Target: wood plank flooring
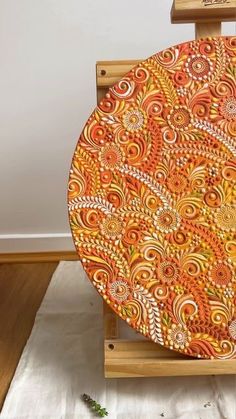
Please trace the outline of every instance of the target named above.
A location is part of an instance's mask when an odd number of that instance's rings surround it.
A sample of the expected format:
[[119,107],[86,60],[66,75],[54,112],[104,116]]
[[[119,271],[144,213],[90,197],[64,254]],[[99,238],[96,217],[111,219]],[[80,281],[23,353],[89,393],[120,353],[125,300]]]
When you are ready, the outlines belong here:
[[36,313],[44,296],[50,281],[51,277],[57,266],[57,262],[52,262],[48,263],[42,263],[0,264],[0,411],[22,352],[32,329]]

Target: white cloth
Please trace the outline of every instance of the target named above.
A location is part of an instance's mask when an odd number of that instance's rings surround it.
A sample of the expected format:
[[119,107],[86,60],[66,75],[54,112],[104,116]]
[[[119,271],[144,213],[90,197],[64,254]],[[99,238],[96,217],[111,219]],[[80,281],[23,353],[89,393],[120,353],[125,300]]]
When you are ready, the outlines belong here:
[[109,411],[109,419],[157,419],[163,417],[167,419],[236,419],[236,403],[235,398],[236,376],[200,377],[178,377],[122,379],[104,379],[103,374],[102,300],[89,282],[79,262],[61,262],[54,274],[46,295],[38,312],[32,332],[22,355],[3,408],[0,419],[83,419],[95,417],[81,399],[81,393],[87,393]]

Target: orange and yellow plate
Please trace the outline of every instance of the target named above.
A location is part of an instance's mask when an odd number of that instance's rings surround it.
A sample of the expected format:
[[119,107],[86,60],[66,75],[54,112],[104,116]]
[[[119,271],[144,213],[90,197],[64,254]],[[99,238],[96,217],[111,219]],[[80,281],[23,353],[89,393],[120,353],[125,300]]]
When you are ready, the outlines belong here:
[[154,55],[136,66],[121,80],[111,88],[89,118],[80,137],[72,160],[68,190],[69,219],[76,249],[89,279],[109,306],[134,329],[158,344],[194,357],[227,359],[236,357],[236,103],[236,37],[217,37],[188,42],[174,46]]

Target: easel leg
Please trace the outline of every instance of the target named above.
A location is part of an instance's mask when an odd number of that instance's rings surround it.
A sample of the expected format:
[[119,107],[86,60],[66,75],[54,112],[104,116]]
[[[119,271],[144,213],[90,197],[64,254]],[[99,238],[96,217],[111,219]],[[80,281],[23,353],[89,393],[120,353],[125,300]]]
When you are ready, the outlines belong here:
[[212,37],[221,35],[221,22],[205,22],[203,23],[196,23],[195,26],[195,39],[197,39],[211,36]]

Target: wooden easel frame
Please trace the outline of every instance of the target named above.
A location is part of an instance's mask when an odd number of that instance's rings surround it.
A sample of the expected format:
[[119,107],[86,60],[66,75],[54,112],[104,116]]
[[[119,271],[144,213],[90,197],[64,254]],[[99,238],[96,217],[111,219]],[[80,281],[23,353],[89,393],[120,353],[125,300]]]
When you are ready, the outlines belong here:
[[[122,339],[119,337],[118,316],[104,302],[104,374],[106,378],[135,377],[174,376],[215,375],[236,374],[236,359],[232,360],[210,360],[194,359],[173,351],[147,340],[134,340]],[[221,21],[236,21],[236,0],[174,0],[171,12],[171,19],[172,23],[195,23],[195,35],[196,39],[207,36],[216,36],[221,34]],[[98,102],[103,98],[108,89],[124,76],[133,67],[138,64],[141,60],[129,60],[125,61],[99,61],[96,66],[97,84],[97,98]]]

